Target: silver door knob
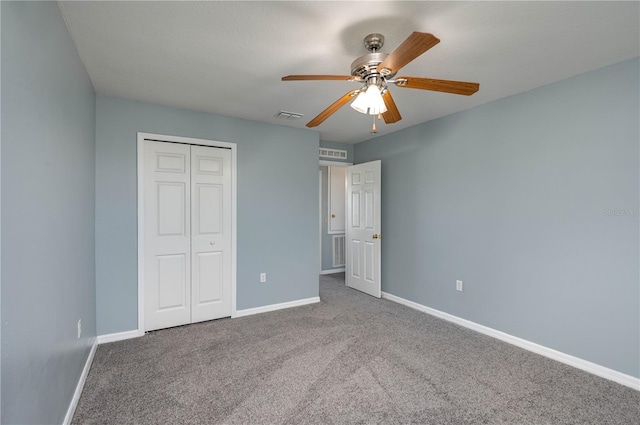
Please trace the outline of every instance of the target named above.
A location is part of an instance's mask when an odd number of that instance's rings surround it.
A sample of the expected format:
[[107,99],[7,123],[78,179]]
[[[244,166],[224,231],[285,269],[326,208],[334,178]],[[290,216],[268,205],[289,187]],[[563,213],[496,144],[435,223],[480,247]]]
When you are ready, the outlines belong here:
[[213,245],[211,246],[215,245],[215,242],[214,241],[210,241],[210,245]]

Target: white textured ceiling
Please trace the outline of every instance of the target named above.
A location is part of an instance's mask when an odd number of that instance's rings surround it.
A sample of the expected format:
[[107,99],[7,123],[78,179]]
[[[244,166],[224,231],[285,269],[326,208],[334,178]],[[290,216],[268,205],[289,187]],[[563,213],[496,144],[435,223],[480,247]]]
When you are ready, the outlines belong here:
[[[291,74],[349,74],[351,61],[367,52],[361,43],[365,35],[375,32],[382,33],[386,39],[382,52],[390,52],[413,31],[431,32],[441,39],[440,43],[401,70],[400,75],[480,82],[480,91],[471,97],[390,87],[403,119],[395,124],[378,123],[378,135],[385,134],[640,55],[640,2],[391,2],[153,2],[61,2],[60,6],[70,32],[97,93],[182,108],[300,128],[349,90],[359,87],[357,83],[331,81],[282,82],[280,77]],[[356,143],[370,138],[371,118],[346,106],[316,128],[322,140]],[[279,110],[303,113],[304,117],[296,122],[275,118]]]

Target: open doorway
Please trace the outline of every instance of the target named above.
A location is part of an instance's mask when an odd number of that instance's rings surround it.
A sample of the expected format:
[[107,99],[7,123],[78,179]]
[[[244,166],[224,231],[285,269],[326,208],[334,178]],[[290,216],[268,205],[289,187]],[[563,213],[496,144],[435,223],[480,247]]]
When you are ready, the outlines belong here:
[[345,262],[346,258],[345,245],[346,187],[346,167],[351,166],[352,163],[333,161],[325,161],[321,160],[319,166],[319,237],[320,245],[319,274],[325,274],[345,272]]

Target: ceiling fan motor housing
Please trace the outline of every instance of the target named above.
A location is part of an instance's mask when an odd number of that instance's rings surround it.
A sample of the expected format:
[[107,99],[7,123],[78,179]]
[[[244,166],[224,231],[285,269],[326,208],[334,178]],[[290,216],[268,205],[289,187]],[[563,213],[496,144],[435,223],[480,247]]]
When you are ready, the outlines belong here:
[[[374,52],[362,56],[355,59],[351,65],[351,75],[360,77],[361,79],[366,80],[371,76],[380,76],[380,74],[377,70],[378,65],[384,61],[388,55],[387,53]],[[390,77],[388,74],[386,77]]]
[[390,78],[394,76],[389,73],[381,74],[376,68],[387,58],[388,54],[379,52],[379,50],[384,44],[384,35],[377,33],[367,35],[364,39],[364,47],[371,52],[355,59],[351,65],[351,75],[362,78],[361,79],[370,83],[377,83],[379,86],[384,80],[384,78]]

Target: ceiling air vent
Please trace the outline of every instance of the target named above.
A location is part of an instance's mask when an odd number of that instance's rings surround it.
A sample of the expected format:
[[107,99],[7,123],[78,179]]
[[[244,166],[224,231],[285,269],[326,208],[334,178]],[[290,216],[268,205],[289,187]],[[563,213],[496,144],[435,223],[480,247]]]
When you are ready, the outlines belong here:
[[348,151],[344,150],[325,148],[321,148],[323,147],[319,148],[319,156],[322,158],[343,159],[347,159],[347,152]]
[[303,114],[299,113],[285,111],[281,111],[276,115],[278,118],[292,120],[298,119],[304,116]]

